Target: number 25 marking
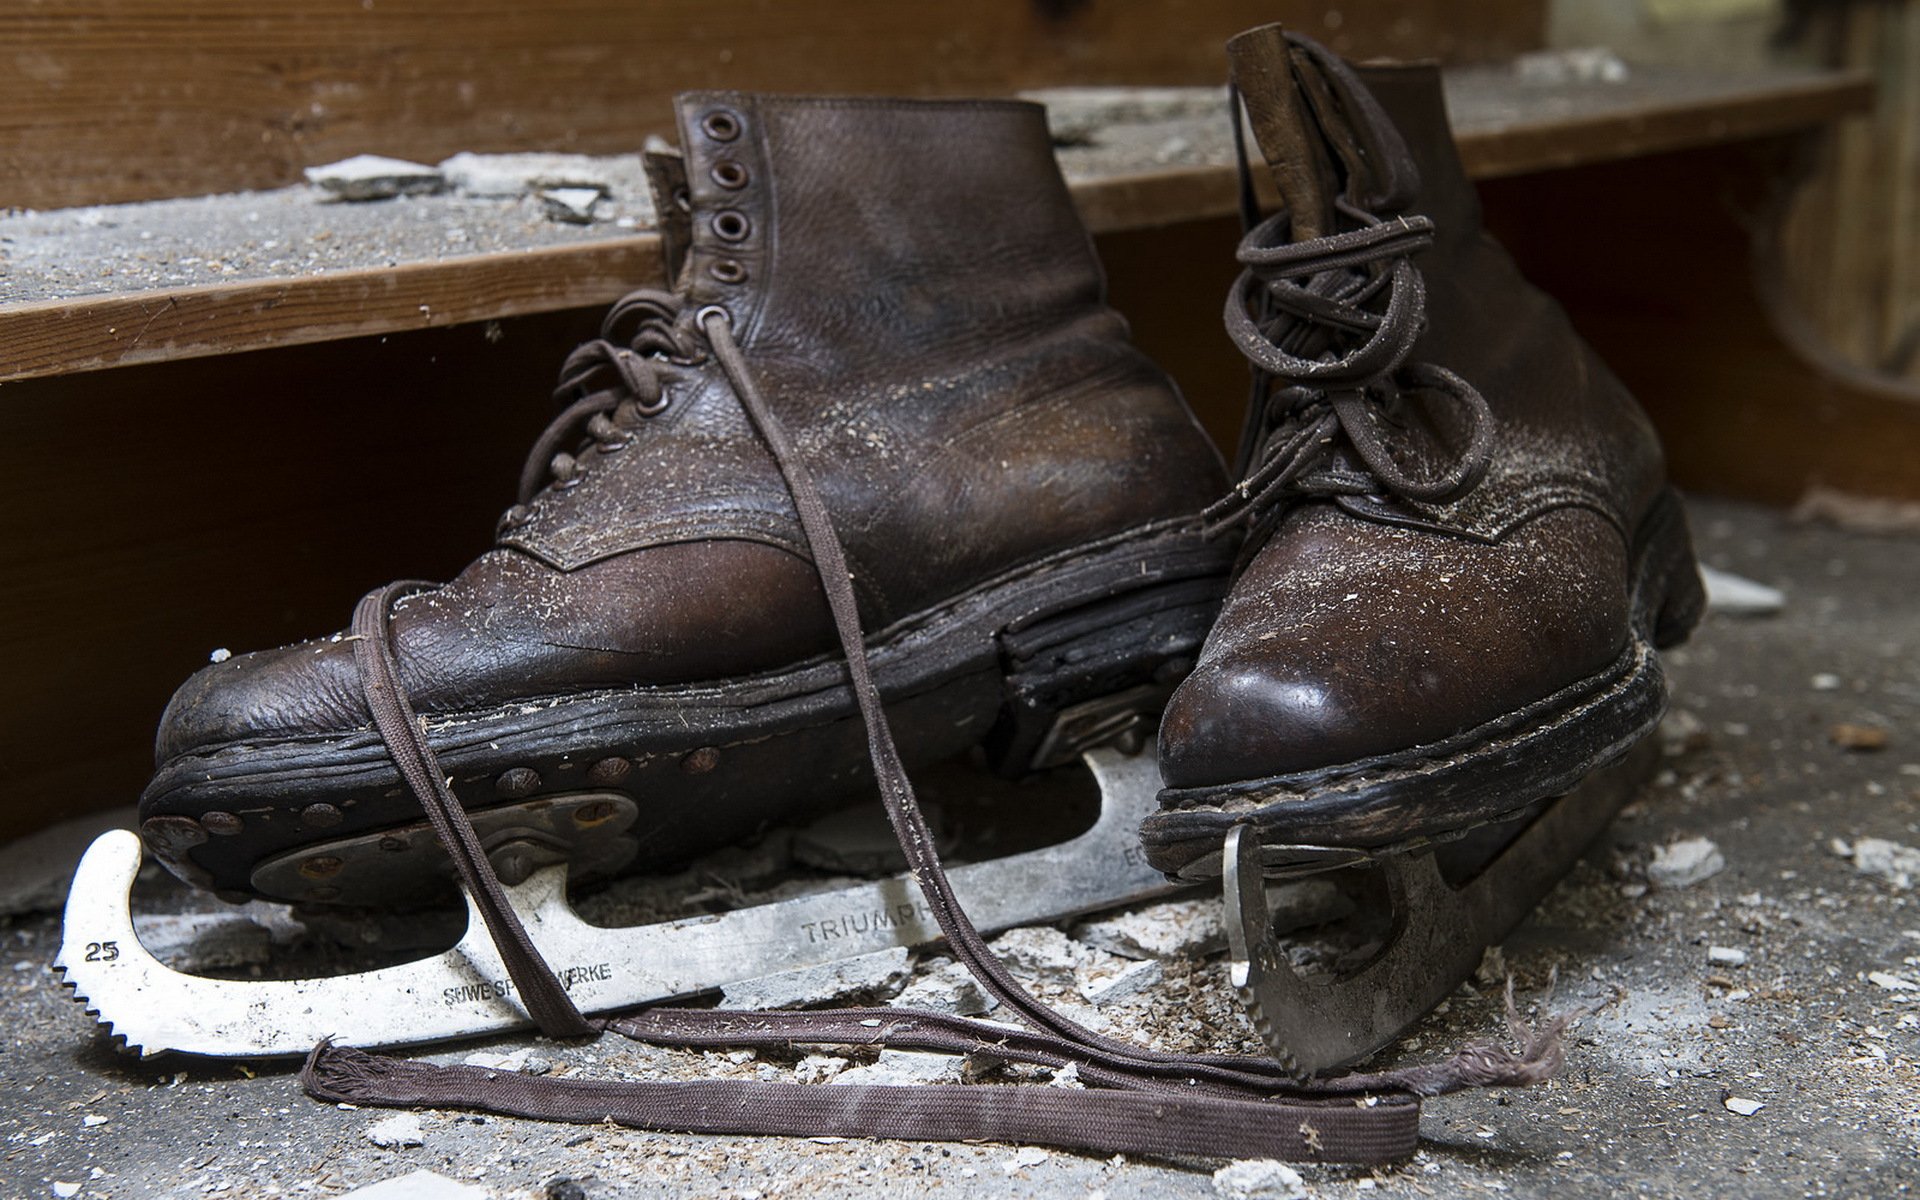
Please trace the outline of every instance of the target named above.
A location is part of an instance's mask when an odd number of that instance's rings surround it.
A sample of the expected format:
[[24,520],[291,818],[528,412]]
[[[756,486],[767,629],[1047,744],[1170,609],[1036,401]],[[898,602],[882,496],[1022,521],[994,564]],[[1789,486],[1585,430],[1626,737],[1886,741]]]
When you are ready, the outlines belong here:
[[119,957],[119,950],[116,941],[88,942],[85,957],[86,962],[113,961]]

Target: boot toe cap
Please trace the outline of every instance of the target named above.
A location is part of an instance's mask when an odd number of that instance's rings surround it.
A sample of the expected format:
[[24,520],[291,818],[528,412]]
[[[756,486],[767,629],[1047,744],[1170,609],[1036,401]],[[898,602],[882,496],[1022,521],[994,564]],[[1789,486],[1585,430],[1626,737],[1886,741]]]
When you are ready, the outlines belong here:
[[1163,718],[1160,741],[1163,776],[1171,788],[1209,788],[1338,770],[1416,750],[1505,717],[1611,666],[1629,639],[1625,562],[1617,536],[1587,517],[1560,514],[1538,523],[1574,537],[1579,554],[1540,554],[1544,539],[1520,538],[1495,546],[1472,545],[1444,536],[1358,525],[1315,531],[1311,524],[1263,551],[1237,584],[1194,673],[1175,692]]
[[175,693],[162,715],[156,738],[156,758],[161,765],[182,756],[255,740],[280,739],[318,734],[365,725],[369,718],[353,687],[355,678],[350,642],[337,637],[240,655],[198,670]]

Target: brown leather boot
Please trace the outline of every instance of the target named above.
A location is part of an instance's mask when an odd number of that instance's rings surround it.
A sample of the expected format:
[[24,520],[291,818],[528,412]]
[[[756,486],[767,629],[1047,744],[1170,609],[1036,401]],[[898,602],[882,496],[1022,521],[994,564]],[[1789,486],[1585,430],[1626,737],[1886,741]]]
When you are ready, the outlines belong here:
[[[819,799],[871,788],[865,745],[819,585],[781,475],[712,357],[697,314],[718,306],[821,489],[848,555],[875,671],[901,744],[920,762],[978,745],[1010,773],[1060,760],[1159,706],[1197,649],[1224,590],[1231,552],[1201,536],[1200,510],[1226,485],[1218,459],[1166,376],[1132,347],[1054,162],[1042,110],[1033,104],[794,98],[701,92],[677,101],[683,151],[651,154],[675,290],[629,295],[563,369],[560,415],[540,441],[495,546],[446,586],[417,585],[391,608],[400,680],[500,873],[511,882],[542,863],[571,858],[577,876],[685,858]],[[372,725],[348,637],[240,656],[199,672],[177,692],[158,731],[158,772],[140,802],[147,843],[185,879],[230,892],[312,902],[373,903],[421,898],[444,858]]]
[[1227,329],[1260,375],[1237,488],[1213,511],[1217,523],[1250,531],[1239,576],[1195,670],[1170,701],[1159,735],[1166,791],[1143,832],[1150,862],[1190,878],[1219,873],[1223,835],[1237,823],[1254,827],[1269,870],[1442,840],[1557,795],[1649,733],[1665,708],[1665,683],[1654,650],[1685,638],[1703,603],[1686,527],[1653,430],[1622,385],[1482,229],[1476,198],[1451,141],[1438,71],[1431,64],[1352,68],[1313,42],[1266,27],[1234,40],[1234,78],[1285,209],[1249,232],[1238,251],[1244,270],[1227,304]]

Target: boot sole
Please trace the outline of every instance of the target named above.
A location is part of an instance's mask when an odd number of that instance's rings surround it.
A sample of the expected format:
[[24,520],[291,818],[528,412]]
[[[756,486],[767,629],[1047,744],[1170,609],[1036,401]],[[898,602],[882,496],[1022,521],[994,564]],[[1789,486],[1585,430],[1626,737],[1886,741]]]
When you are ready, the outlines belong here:
[[1682,643],[1699,620],[1705,602],[1679,497],[1669,488],[1643,523],[1636,540],[1632,623],[1628,645],[1610,667],[1538,701],[1450,738],[1387,755],[1316,770],[1212,787],[1162,790],[1159,811],[1142,825],[1147,861],[1171,875],[1190,880],[1218,878],[1225,835],[1237,824],[1255,829],[1270,874],[1326,869],[1381,855],[1417,850],[1517,816],[1539,802],[1569,792],[1590,772],[1617,761],[1657,727],[1667,705],[1667,684],[1656,650]]
[[[872,787],[865,733],[838,657],[821,656],[787,669],[717,682],[517,700],[492,710],[428,717],[428,737],[495,865],[509,884],[552,862],[569,861],[575,880],[672,865]],[[1015,776],[1073,758],[1086,746],[1141,733],[1193,662],[1225,592],[1231,558],[1187,520],[1158,523],[1028,564],[869,636],[870,662],[909,767],[980,747],[998,772]],[[141,800],[142,832],[151,850],[183,878],[238,900],[258,896],[303,903],[388,906],[430,902],[449,894],[451,870],[376,734],[361,728],[343,734],[231,745],[178,758],[162,766]]]

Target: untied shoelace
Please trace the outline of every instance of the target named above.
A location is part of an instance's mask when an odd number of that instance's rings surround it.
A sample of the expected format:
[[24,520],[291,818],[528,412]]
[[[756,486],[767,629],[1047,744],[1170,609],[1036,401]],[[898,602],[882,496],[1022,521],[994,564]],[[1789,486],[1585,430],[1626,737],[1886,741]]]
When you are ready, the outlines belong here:
[[[528,1014],[551,1037],[579,1037],[607,1030],[657,1044],[686,1047],[833,1045],[904,1047],[1076,1070],[1088,1089],[991,1085],[808,1085],[749,1080],[607,1081],[529,1076],[405,1061],[325,1043],[314,1050],[301,1074],[309,1094],[331,1101],[476,1109],[504,1114],[666,1131],[1026,1142],[1099,1152],[1381,1162],[1407,1157],[1417,1141],[1420,1098],[1470,1087],[1525,1085],[1549,1076],[1560,1059],[1557,1036],[1535,1036],[1518,1054],[1482,1045],[1430,1066],[1317,1081],[1294,1080],[1275,1060],[1245,1056],[1168,1054],[1097,1034],[1047,1006],[1015,982],[957,903],[898,752],[869,667],[847,560],[818,489],[787,431],[762,397],[721,307],[697,310],[690,324],[710,349],[760,438],[781,470],[833,616],[883,802],[912,874],[955,956],[1026,1028],[908,1009],[883,1008],[747,1013],[664,1007],[613,1019],[589,1020],[579,1012],[520,924],[401,687],[389,616],[397,600],[419,584],[395,584],[370,594],[357,608],[352,628],[355,659],[376,726],[408,786],[421,802],[481,914]],[[659,311],[648,318],[684,330],[683,315]]]

